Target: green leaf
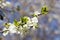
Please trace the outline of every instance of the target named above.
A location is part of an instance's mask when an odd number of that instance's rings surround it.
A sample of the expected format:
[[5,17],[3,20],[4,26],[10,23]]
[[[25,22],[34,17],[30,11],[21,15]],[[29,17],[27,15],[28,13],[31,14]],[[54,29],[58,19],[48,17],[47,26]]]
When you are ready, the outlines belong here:
[[14,25],[17,27],[21,24],[15,19],[14,21]]
[[3,31],[3,33],[5,33],[9,31],[10,30],[7,30]]
[[35,17],[39,16],[34,14],[31,16]]
[[48,12],[49,11],[47,6],[43,6],[41,10],[42,15],[43,14],[47,14]]
[[20,19],[22,23],[22,24],[26,24],[28,20],[28,18],[26,17],[21,17],[21,19]]

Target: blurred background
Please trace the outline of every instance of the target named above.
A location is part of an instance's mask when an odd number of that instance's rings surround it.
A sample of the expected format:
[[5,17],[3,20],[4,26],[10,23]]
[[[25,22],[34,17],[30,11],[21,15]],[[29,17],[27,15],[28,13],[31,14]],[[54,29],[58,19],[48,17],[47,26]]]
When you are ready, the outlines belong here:
[[[19,36],[19,34],[8,34],[6,37],[3,36],[2,33],[0,33],[0,37],[2,37],[2,40],[60,40],[60,18],[59,18],[60,17],[60,0],[1,0],[2,2],[0,2],[0,6],[2,6],[3,9],[0,9],[0,14],[2,14],[4,18],[3,20],[0,20],[0,27],[2,29],[4,28],[3,25],[2,25],[3,23],[8,22],[12,23],[14,21],[14,19],[18,20],[18,22],[21,16],[28,16],[31,17],[31,14],[33,14],[34,11],[39,11],[40,12],[41,11],[41,8],[42,6],[47,5],[49,7],[50,10],[49,10],[49,13],[47,15],[41,15],[41,16],[39,16],[38,20],[39,20],[39,28],[37,30],[34,31],[31,31],[29,34],[26,35],[24,38],[21,38],[21,36]],[[8,6],[5,6],[5,3],[9,3],[7,4]],[[3,5],[1,3],[3,3]],[[3,15],[3,14],[5,14]],[[4,6],[3,6],[4,5]],[[5,6],[5,7],[4,7]],[[5,15],[5,16],[4,16]],[[1,30],[0,31],[1,31]]]

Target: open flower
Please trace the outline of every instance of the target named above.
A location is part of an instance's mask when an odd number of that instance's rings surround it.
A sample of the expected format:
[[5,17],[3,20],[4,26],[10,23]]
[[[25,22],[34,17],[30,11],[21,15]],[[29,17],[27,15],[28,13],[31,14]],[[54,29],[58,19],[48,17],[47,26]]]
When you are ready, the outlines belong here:
[[34,17],[38,17],[41,13],[40,13],[37,11],[36,10],[32,16]]
[[22,26],[25,27],[25,28],[29,26],[26,24]]
[[33,23],[38,23],[38,21],[37,17],[34,17],[31,19]]
[[37,15],[42,14],[37,11],[35,11],[34,14]]
[[3,36],[5,36],[10,32],[8,31],[6,32],[5,33],[4,31]]
[[16,30],[16,26],[14,24],[10,24],[9,29],[10,33],[16,33],[17,31]]
[[3,31],[3,36],[6,36],[9,32],[7,28],[4,28]]

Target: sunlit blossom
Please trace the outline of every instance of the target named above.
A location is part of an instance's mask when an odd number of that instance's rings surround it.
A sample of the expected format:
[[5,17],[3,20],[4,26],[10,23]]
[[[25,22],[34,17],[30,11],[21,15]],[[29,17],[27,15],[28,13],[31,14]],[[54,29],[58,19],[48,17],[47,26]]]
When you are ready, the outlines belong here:
[[42,14],[37,11],[35,11],[34,14],[37,15]]
[[23,27],[27,27],[29,25],[26,24],[24,25],[23,26]]
[[9,29],[10,33],[16,33],[16,29],[14,24],[10,24]]
[[8,35],[9,31],[6,30],[9,30],[5,28],[3,29],[4,33],[3,31],[3,36],[4,36]]
[[9,31],[5,32],[7,33],[3,33],[3,37],[4,36],[8,35]]
[[[8,27],[9,33],[15,33],[23,35],[27,33],[29,30],[30,29],[32,28],[34,30],[38,27],[37,23],[38,25],[38,18],[37,17],[33,17],[31,18],[27,16],[23,17],[20,19],[20,21],[15,20],[13,23],[6,23],[9,24],[9,29]],[[34,13],[37,15],[41,14],[37,11]]]
[[37,17],[34,17],[31,19],[33,23],[38,23],[38,21]]

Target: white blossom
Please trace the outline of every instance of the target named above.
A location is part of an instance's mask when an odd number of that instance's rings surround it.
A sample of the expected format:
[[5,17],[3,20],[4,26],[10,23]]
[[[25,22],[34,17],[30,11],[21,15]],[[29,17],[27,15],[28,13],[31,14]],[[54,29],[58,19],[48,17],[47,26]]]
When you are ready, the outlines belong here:
[[20,31],[16,32],[19,34],[20,34]]
[[2,7],[0,8],[4,8],[6,6],[10,6],[11,4],[11,3],[7,1],[8,2],[2,2],[0,6]]
[[10,24],[9,29],[10,33],[16,33],[17,31],[16,30],[16,26],[14,24]]
[[[33,30],[36,29],[37,26],[37,23],[38,23],[38,18],[37,17],[30,18],[30,17],[23,17],[23,18],[27,19],[27,23],[25,24],[22,23],[21,20],[20,21],[18,21],[18,23],[21,23],[18,27],[15,26],[14,23],[8,23],[9,24],[9,27],[8,30],[9,30],[9,33],[18,33],[18,34],[24,35],[24,32],[26,28],[26,30],[29,30],[32,27]],[[41,14],[38,12],[37,11],[35,12],[36,15]],[[22,24],[23,24],[23,25]],[[22,27],[23,26],[23,27]]]
[[1,4],[4,6],[6,6],[6,4],[4,3]]
[[7,3],[5,3],[7,7],[10,7],[11,5],[11,3],[7,1],[5,2]]
[[28,21],[30,21],[30,19],[31,18],[27,17]]
[[27,24],[28,26],[32,24],[31,18],[29,18],[29,21],[28,19]]
[[36,29],[34,25],[33,28],[34,31]]
[[37,23],[33,23],[33,29],[36,29]]
[[5,33],[3,33],[3,36],[5,36],[10,32],[8,31]]
[[3,31],[8,30],[7,28],[3,28]]
[[33,23],[38,23],[38,18],[36,17],[34,17],[31,19]]
[[42,14],[37,11],[35,11],[34,14],[37,15]]
[[34,25],[31,23],[27,25],[30,27]]
[[[5,36],[10,32],[5,30],[9,30],[5,28],[3,29],[4,33],[3,31],[3,36]],[[6,32],[5,33],[5,31],[6,31]]]
[[26,24],[24,25],[23,26],[23,27],[27,27],[27,24]]
[[27,24],[26,24],[24,25],[23,26],[23,27],[29,29],[30,27],[29,28]]
[[23,28],[21,25],[20,27],[21,31]]

